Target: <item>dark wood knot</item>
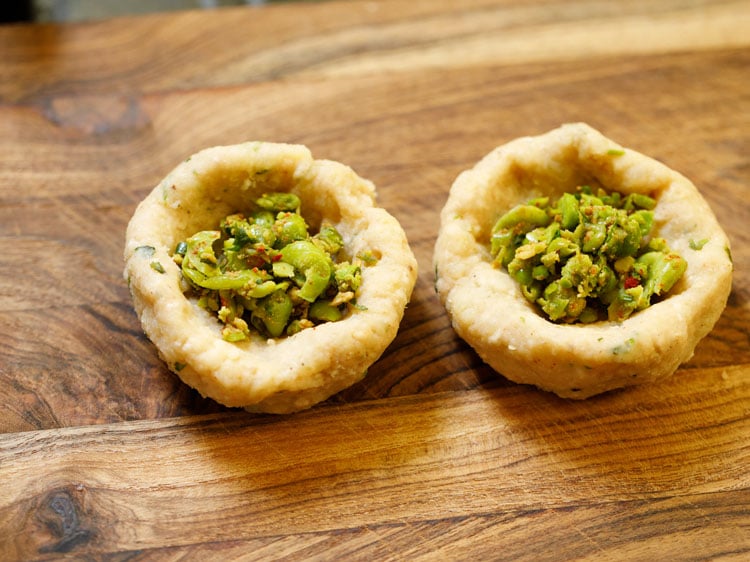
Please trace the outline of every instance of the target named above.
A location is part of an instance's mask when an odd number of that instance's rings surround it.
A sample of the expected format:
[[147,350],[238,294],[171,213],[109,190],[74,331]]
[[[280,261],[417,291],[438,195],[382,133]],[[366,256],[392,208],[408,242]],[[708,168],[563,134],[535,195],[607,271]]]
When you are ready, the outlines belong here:
[[62,553],[69,552],[78,546],[88,543],[94,537],[94,532],[85,525],[86,515],[81,500],[81,493],[84,489],[82,485],[60,488],[49,492],[39,507],[38,515],[39,521],[49,530],[56,542],[40,547],[40,552],[47,553],[51,552]]

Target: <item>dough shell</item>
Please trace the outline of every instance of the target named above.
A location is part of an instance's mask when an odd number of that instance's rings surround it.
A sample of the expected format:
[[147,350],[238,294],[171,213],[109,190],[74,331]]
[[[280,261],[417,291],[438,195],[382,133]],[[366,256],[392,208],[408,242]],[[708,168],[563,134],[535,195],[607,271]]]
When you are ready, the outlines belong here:
[[[437,292],[458,335],[471,345],[487,364],[512,381],[535,385],[563,397],[586,398],[612,389],[665,379],[692,356],[698,341],[710,332],[725,307],[731,288],[732,265],[728,239],[705,200],[689,180],[656,160],[620,146],[584,123],[568,124],[541,136],[520,138],[494,149],[473,168],[458,175],[441,214],[441,224],[434,254]],[[687,271],[666,298],[620,323],[605,321],[588,324],[557,325],[544,317],[523,297],[517,284],[505,270],[493,267],[489,249],[490,230],[501,214],[532,197],[548,195],[554,199],[580,185],[595,183],[623,193],[640,192],[657,197],[653,234],[666,238],[670,247],[687,259]],[[701,249],[696,249],[699,241],[706,241]]]
[[[138,206],[126,231],[125,272],[135,308],[144,330],[169,368],[187,384],[223,405],[270,413],[288,413],[308,408],[360,380],[394,338],[416,281],[417,263],[397,219],[375,204],[375,187],[342,163],[314,159],[304,145],[252,142],[237,145],[214,147],[199,152],[177,166]],[[219,322],[184,294],[180,268],[171,257],[178,242],[199,231],[216,228],[221,218],[233,212],[245,212],[260,194],[273,191],[295,192],[302,200],[302,214],[314,232],[325,218],[338,229],[344,240],[344,252],[350,257],[367,250],[379,259],[375,265],[362,267],[362,285],[357,295],[358,308],[339,321],[308,328],[288,338],[264,339],[259,335],[246,342],[232,343],[222,340]],[[161,263],[165,273],[153,269],[152,262]]]

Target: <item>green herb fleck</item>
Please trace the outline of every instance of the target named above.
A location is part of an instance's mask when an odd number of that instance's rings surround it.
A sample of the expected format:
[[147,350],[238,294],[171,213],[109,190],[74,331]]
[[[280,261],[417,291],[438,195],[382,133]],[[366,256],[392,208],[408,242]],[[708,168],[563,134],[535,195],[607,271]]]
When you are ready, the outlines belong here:
[[140,246],[135,249],[135,253],[144,258],[149,258],[153,256],[155,252],[155,248],[152,246]]
[[621,156],[625,154],[625,151],[621,149],[610,149],[607,151],[607,155],[612,156]]
[[631,337],[624,342],[620,345],[612,349],[612,355],[620,355],[629,352],[632,348],[635,343],[635,339]]
[[177,361],[174,365],[174,370],[179,372],[179,371],[183,370],[186,366],[186,364],[178,362]]
[[702,249],[709,241],[708,237],[700,240],[695,240],[693,239],[689,240],[689,247],[693,250],[698,251]]
[[158,261],[153,261],[150,263],[150,267],[156,271],[161,274],[165,274],[165,270],[162,264]]
[[371,266],[375,265],[378,261],[378,259],[371,251],[367,250],[368,251],[363,251],[358,253],[356,257],[360,260],[367,266]]

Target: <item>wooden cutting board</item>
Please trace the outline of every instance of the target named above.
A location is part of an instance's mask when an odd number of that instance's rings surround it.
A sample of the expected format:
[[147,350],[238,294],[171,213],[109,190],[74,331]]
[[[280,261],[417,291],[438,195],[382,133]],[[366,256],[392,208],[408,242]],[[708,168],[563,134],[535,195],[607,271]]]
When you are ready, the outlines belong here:
[[[75,25],[25,25],[0,27],[0,407],[0,559],[308,559],[740,559],[750,554],[750,235],[750,33],[750,2],[430,1],[337,2],[166,14]],[[433,291],[432,254],[439,214],[453,179],[498,144],[574,121],[586,121],[616,141],[665,162],[697,184],[731,239],[735,270],[733,290],[723,316],[692,357],[668,382],[614,392],[578,403],[509,382],[491,370],[455,334]],[[290,416],[261,416],[228,409],[202,398],[165,369],[141,330],[122,277],[124,229],[137,204],[174,165],[201,148],[249,140],[305,143],[316,157],[342,161],[378,185],[379,202],[401,221],[420,265],[419,279],[398,336],[362,382],[311,410]]]

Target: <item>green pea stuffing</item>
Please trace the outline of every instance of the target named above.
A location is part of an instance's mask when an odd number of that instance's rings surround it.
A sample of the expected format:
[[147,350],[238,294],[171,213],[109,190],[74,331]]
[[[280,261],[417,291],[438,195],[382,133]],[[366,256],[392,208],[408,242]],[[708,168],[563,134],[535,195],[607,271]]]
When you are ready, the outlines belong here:
[[221,220],[218,230],[201,231],[178,244],[174,253],[174,258],[199,305],[214,314],[223,325],[222,334],[224,340],[235,342],[248,339],[253,331],[265,337],[275,338],[292,335],[306,328],[343,318],[349,307],[356,306],[355,295],[362,281],[360,263],[338,259],[343,243],[341,235],[333,226],[324,224],[313,236],[300,211],[301,200],[294,194],[276,192],[264,194],[256,200],[253,210],[247,214],[232,214]]
[[496,266],[505,268],[513,279],[518,282],[525,298],[539,307],[550,320],[561,323],[588,323],[600,320],[621,321],[666,295],[685,272],[688,264],[680,255],[670,250],[665,239],[652,236],[653,216],[656,200],[650,196],[634,193],[626,195],[581,185],[574,193],[566,193],[554,202],[548,197],[535,198],[513,208],[498,219],[491,232],[490,249]]

